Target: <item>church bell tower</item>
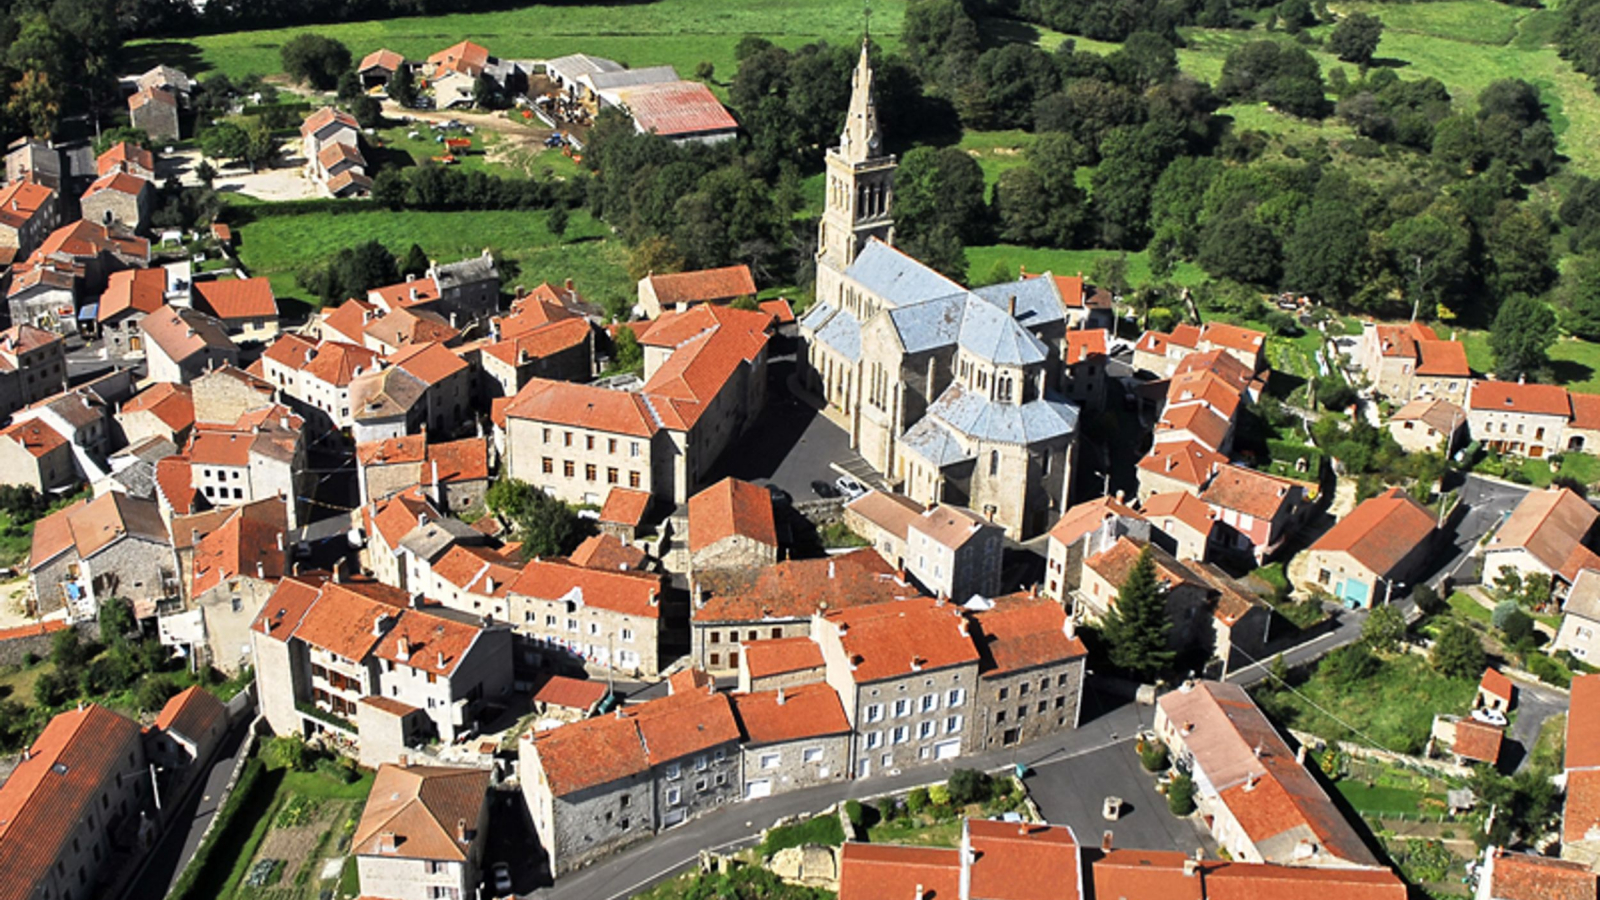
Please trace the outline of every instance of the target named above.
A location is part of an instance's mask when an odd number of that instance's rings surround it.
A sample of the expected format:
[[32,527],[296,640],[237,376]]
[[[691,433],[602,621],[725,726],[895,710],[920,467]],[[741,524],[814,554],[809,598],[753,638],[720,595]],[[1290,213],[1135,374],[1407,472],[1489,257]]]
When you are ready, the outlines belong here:
[[846,123],[838,146],[826,151],[827,182],[825,210],[819,226],[818,245],[819,288],[826,279],[823,269],[841,273],[851,264],[871,236],[892,243],[892,218],[890,214],[896,158],[883,152],[873,93],[873,76],[867,43],[864,39],[859,60],[852,79],[852,92]]

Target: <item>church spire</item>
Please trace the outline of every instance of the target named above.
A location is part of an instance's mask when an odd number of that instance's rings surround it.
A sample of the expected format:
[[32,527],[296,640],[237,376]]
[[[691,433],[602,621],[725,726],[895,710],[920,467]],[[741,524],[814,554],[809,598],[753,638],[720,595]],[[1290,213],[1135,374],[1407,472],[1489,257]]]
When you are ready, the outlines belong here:
[[874,77],[869,56],[869,41],[864,38],[860,57],[852,78],[852,94],[846,123],[841,138],[839,153],[846,161],[859,163],[881,155],[880,141],[873,90]]

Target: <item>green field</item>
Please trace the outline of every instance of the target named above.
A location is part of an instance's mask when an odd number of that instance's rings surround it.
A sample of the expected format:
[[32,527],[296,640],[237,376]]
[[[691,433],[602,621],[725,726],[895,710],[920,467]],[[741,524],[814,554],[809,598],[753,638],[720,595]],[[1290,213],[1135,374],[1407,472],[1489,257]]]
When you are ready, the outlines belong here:
[[[1030,272],[1039,273],[1050,271],[1059,275],[1089,274],[1096,260],[1119,255],[1119,251],[1092,249],[1065,250],[997,244],[967,248],[969,282],[975,285],[985,284],[997,263],[1005,266],[1015,279],[1018,266],[1023,266]],[[1147,254],[1142,251],[1127,254],[1127,278],[1132,285],[1139,286],[1152,281]],[[1181,261],[1170,280],[1181,286],[1194,286],[1208,279],[1206,273],[1194,264]]]
[[[1435,671],[1427,658],[1408,654],[1384,658],[1376,675],[1354,684],[1338,685],[1316,674],[1292,691],[1270,690],[1258,692],[1258,699],[1281,724],[1332,739],[1351,741],[1403,753],[1419,753],[1428,738],[1434,711],[1465,711],[1476,689],[1474,680],[1448,678]],[[1409,697],[1408,703],[1394,703],[1395,696]]]
[[[138,58],[128,65],[129,72],[160,62],[175,66],[193,76],[216,70],[234,76],[280,72],[279,47],[294,35],[306,30],[343,41],[357,58],[383,46],[417,60],[466,38],[484,45],[500,58],[544,59],[580,52],[610,58],[632,67],[672,64],[687,78],[702,60],[714,63],[718,80],[727,80],[735,70],[734,49],[741,38],[754,33],[783,46],[796,46],[815,40],[854,41],[861,32],[862,4],[845,0],[657,0],[641,3],[545,4],[495,12],[436,15],[208,35],[180,40],[135,42],[128,49]],[[884,45],[896,46],[905,8],[905,0],[878,0],[870,9],[873,38]]]
[[[1556,383],[1564,384],[1571,390],[1583,393],[1600,393],[1600,344],[1573,338],[1563,338],[1552,345],[1548,353]],[[1493,355],[1489,345],[1487,331],[1460,330],[1455,337],[1465,345],[1470,367],[1477,373],[1493,372]],[[1442,337],[1448,337],[1447,328],[1442,326],[1437,329]]]
[[519,262],[521,272],[513,282],[532,287],[542,281],[557,283],[570,276],[579,290],[592,300],[631,295],[633,287],[625,272],[625,250],[602,223],[580,210],[571,213],[568,228],[559,243],[545,226],[548,212],[523,210],[463,211],[392,211],[358,202],[296,215],[263,215],[240,228],[239,256],[251,273],[269,277],[278,296],[304,297],[293,276],[301,266],[325,259],[340,249],[375,239],[401,255],[415,242],[433,259],[446,262],[477,254],[486,247]]

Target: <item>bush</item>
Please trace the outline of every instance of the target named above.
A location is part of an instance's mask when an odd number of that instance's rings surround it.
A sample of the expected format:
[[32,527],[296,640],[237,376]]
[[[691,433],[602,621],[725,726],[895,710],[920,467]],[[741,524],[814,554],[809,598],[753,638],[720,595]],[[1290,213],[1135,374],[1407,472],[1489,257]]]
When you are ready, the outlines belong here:
[[1317,387],[1316,394],[1318,402],[1328,411],[1342,412],[1354,403],[1357,398],[1356,392],[1347,384],[1330,378],[1323,381]]
[[950,805],[951,801],[951,792],[948,784],[935,784],[928,788],[929,799],[932,805],[936,807],[946,807]]
[[1370,678],[1377,673],[1380,663],[1365,643],[1353,643],[1330,652],[1318,665],[1318,674],[1334,685],[1349,686]]
[[146,711],[154,711],[160,709],[168,700],[179,692],[179,688],[169,675],[156,675],[141,679],[136,686],[134,692],[135,700],[140,709]]
[[1185,774],[1179,774],[1170,783],[1167,797],[1169,809],[1176,816],[1187,816],[1194,812],[1195,808],[1194,799],[1194,784],[1191,777]]
[[1514,600],[1503,600],[1494,607],[1491,616],[1491,625],[1497,630],[1504,630],[1507,622],[1512,614],[1519,612],[1518,603]]
[[309,770],[313,762],[312,754],[302,738],[294,735],[270,738],[262,752],[263,761],[270,767],[297,770]]
[[1164,771],[1168,766],[1168,751],[1165,745],[1159,741],[1154,741],[1139,747],[1139,754],[1143,768],[1149,772],[1157,772]]
[[844,808],[845,813],[850,822],[855,826],[860,827],[864,820],[864,816],[862,804],[857,800],[851,799],[846,801]]
[[1571,674],[1557,662],[1549,657],[1538,653],[1531,653],[1526,660],[1526,667],[1529,672],[1548,684],[1563,688],[1570,688]]
[[1416,585],[1412,590],[1410,596],[1417,609],[1425,615],[1434,615],[1443,609],[1446,605],[1443,600],[1433,588],[1424,583]]
[[338,41],[310,32],[305,32],[297,35],[280,47],[280,60],[286,73],[293,79],[307,83],[321,90],[330,90],[336,87],[342,74],[350,69],[352,60],[349,49]]
[[65,672],[57,671],[44,673],[35,681],[34,699],[41,707],[54,707],[62,705],[77,696],[77,680]]
[[959,806],[964,806],[971,803],[980,803],[988,799],[992,792],[992,778],[986,773],[971,769],[956,769],[947,783],[951,802]]
[[1528,614],[1520,609],[1514,609],[1505,618],[1500,628],[1506,638],[1511,644],[1520,646],[1526,642],[1531,642],[1535,633],[1534,621]]
[[929,791],[925,788],[919,787],[909,792],[906,798],[906,805],[909,812],[914,815],[922,813],[930,804]]
[[58,670],[66,670],[78,666],[84,660],[84,650],[82,646],[76,629],[70,628],[58,632],[52,637],[51,646],[51,661],[57,666]]
[[763,856],[770,856],[784,849],[812,844],[840,846],[845,840],[843,828],[836,815],[822,815],[792,824],[775,828],[769,830],[761,846]]

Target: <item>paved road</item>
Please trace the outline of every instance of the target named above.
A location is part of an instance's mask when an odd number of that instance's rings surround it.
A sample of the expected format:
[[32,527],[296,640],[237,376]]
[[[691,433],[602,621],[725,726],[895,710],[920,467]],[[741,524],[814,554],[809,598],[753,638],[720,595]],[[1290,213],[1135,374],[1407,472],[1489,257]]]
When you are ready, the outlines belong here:
[[201,788],[191,791],[175,814],[161,840],[150,855],[147,867],[134,883],[122,900],[161,900],[171,888],[197,850],[201,839],[223,798],[223,792],[243,746],[250,722],[247,717],[225,738]]
[[[1337,648],[1359,640],[1362,626],[1367,615],[1364,610],[1337,609],[1332,627],[1322,634],[1285,650],[1282,654],[1288,667],[1293,668],[1313,661]],[[1267,677],[1276,655],[1234,669],[1226,674],[1226,680],[1248,687]],[[1407,609],[1406,604],[1396,603],[1403,611]]]
[[1515,718],[1507,732],[1507,738],[1520,746],[1520,756],[1515,759],[1515,770],[1519,771],[1528,765],[1537,737],[1545,722],[1553,716],[1566,713],[1570,702],[1569,695],[1544,685],[1536,685],[1518,680],[1516,701],[1513,707]]
[[1451,539],[1451,546],[1447,557],[1440,553],[1445,562],[1427,580],[1436,587],[1444,577],[1452,577],[1466,564],[1475,544],[1507,515],[1531,488],[1484,478],[1468,474],[1461,488],[1459,496],[1467,511],[1461,515]]

